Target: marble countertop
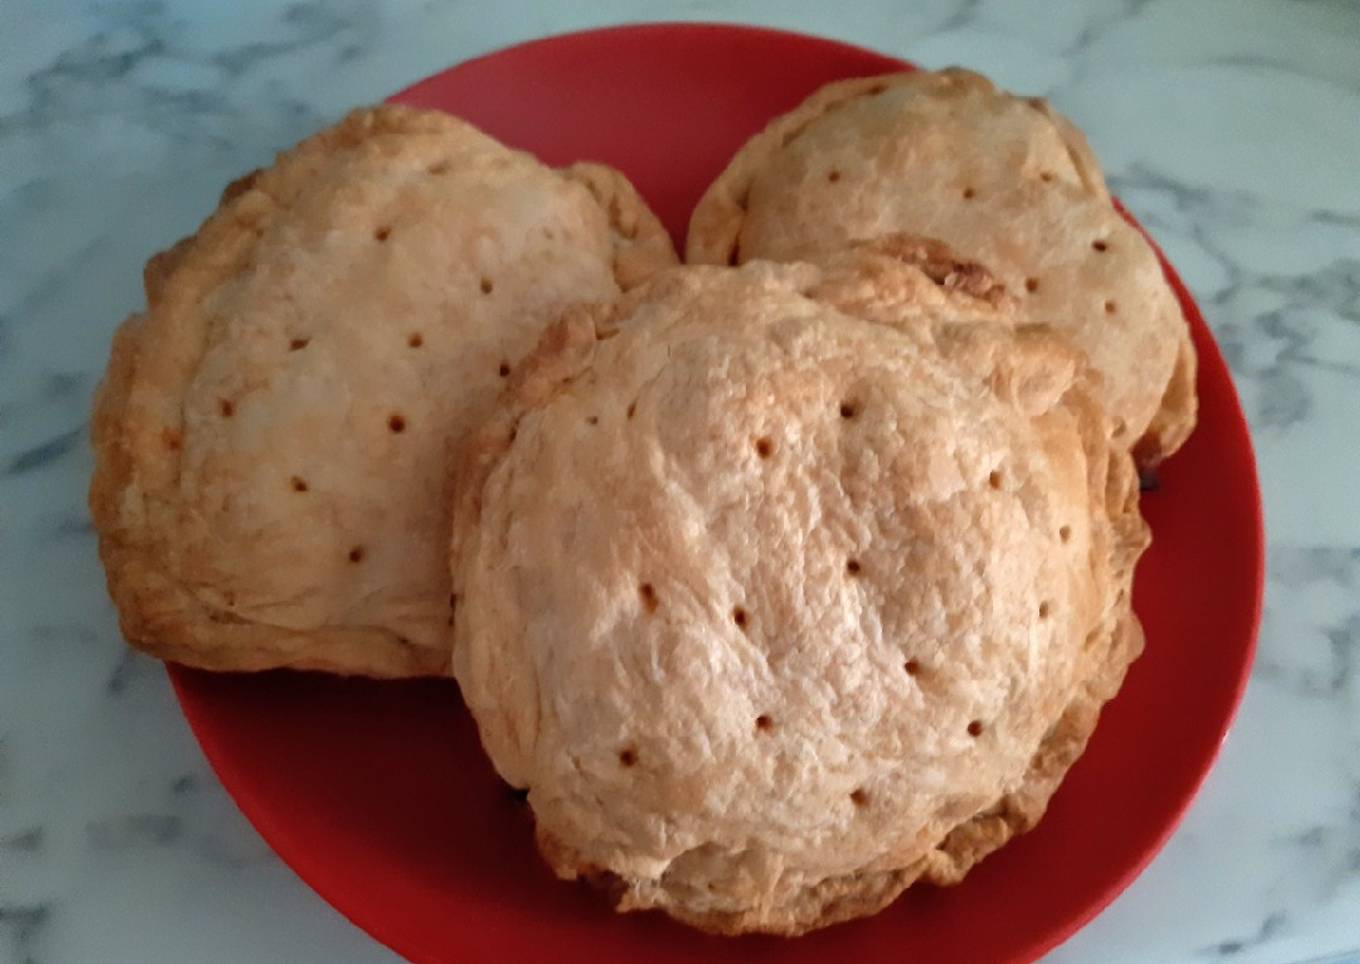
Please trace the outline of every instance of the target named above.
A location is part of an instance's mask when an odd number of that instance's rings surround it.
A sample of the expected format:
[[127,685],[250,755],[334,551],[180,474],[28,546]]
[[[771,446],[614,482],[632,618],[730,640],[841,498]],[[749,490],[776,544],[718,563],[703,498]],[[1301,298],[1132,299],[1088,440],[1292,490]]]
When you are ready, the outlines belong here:
[[1085,128],[1125,202],[1161,242],[1199,299],[1231,365],[1257,443],[1270,544],[1266,608],[1258,661],[1237,722],[1186,821],[1147,871],[1110,908],[1050,957],[1055,963],[1360,960],[1360,513],[1354,493],[1360,466],[1360,5],[1344,0],[945,0],[907,5],[889,0],[856,3],[617,0],[569,5],[378,0],[209,2],[0,0],[0,926],[0,962],[371,962],[395,960],[305,887],[253,832],[211,773],[181,718],[161,666],[124,648],[106,595],[86,509],[88,405],[116,322],[141,303],[140,268],[146,257],[197,226],[226,182],[344,112],[476,53],[533,36],[614,22],[675,16],[763,23],[843,38],[933,65],[959,63],[984,69],[1008,87],[1049,96]]

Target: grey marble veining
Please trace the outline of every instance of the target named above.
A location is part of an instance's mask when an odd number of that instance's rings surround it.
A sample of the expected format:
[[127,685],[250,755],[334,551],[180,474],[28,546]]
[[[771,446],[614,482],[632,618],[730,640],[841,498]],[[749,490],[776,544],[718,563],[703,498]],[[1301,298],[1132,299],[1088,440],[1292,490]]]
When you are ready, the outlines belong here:
[[208,769],[182,720],[159,665],[123,648],[104,591],[86,507],[89,402],[116,322],[140,305],[140,268],[147,256],[197,226],[224,183],[341,114],[475,53],[534,36],[618,21],[678,17],[756,22],[839,37],[935,65],[957,62],[984,69],[1006,86],[1050,97],[1086,129],[1119,195],[1158,239],[1198,298],[1234,374],[1257,446],[1271,547],[1260,655],[1237,723],[1186,822],[1152,865],[1105,913],[1051,956],[1053,962],[1291,962],[1358,959],[1360,944],[1360,499],[1360,28],[1360,5],[1346,0],[943,0],[928,3],[622,0],[568,5],[384,0],[201,2],[0,1],[0,962],[368,962],[394,959],[309,892],[252,832]]

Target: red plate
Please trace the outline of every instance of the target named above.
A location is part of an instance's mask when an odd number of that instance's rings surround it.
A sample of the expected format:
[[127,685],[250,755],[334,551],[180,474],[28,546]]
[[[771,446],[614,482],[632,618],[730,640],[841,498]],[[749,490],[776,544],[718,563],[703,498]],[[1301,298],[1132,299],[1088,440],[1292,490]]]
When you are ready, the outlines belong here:
[[[216,773],[261,834],[302,877],[351,920],[397,951],[419,962],[557,960],[629,961],[1009,961],[1033,959],[1071,934],[1116,896],[1149,861],[1177,823],[1215,757],[1248,676],[1259,616],[1263,575],[1263,540],[1258,487],[1248,433],[1225,364],[1189,294],[1167,265],[1199,349],[1200,428],[1162,472],[1160,489],[1143,500],[1156,537],[1139,570],[1134,598],[1150,642],[1040,826],[988,859],[955,889],[914,888],[881,915],[798,939],[706,937],[653,914],[615,916],[594,893],[555,881],[535,855],[529,815],[492,773],[453,682],[376,683],[288,673],[236,676],[170,670],[185,713]],[[628,173],[680,241],[690,208],[743,139],[828,80],[901,69],[897,60],[840,43],[768,30],[701,25],[652,25],[581,33],[528,43],[461,65],[396,95],[400,102],[448,109],[555,165],[586,157],[611,163]]]

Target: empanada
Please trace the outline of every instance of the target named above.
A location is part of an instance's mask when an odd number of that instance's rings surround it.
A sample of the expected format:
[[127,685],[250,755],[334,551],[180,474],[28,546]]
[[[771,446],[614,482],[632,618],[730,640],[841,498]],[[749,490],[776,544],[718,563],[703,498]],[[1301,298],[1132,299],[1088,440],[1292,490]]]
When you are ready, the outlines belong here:
[[1195,423],[1195,355],[1185,320],[1150,245],[1114,209],[1100,167],[1081,133],[1042,100],[1009,95],[975,72],[950,69],[854,79],[830,84],[746,143],[708,190],[693,214],[687,244],[688,261],[723,265],[754,259],[792,260],[811,252],[899,230],[939,238],[966,257],[985,263],[1021,301],[1021,316],[1053,325],[1069,334],[1103,377],[1100,395],[1116,420],[1119,440],[1133,449],[1140,464],[1149,467],[1179,448]]
[[564,306],[607,298],[676,258],[664,231],[620,173],[590,164],[554,171],[447,114],[384,105],[357,111],[226,190],[220,207],[195,234],[147,264],[147,309],[119,329],[93,421],[96,466],[91,503],[110,586],[128,640],[157,657],[223,671],[294,667],[379,676],[446,673],[449,659],[448,489],[448,449],[466,430],[481,421],[514,368]]
[[698,267],[663,272],[612,306],[573,311],[549,332],[517,376],[505,403],[463,453],[451,556],[456,597],[454,669],[490,757],[505,780],[528,791],[542,852],[559,876],[596,878],[618,895],[620,909],[657,908],[707,931],[797,933],[877,911],[917,878],[946,884],[1039,817],[1143,642],[1128,600],[1134,564],[1147,542],[1133,465],[1088,385],[1080,353],[1040,327],[1009,324],[998,286],[978,266],[948,262],[936,248],[901,240],[843,251],[816,264],[751,263],[739,269]]

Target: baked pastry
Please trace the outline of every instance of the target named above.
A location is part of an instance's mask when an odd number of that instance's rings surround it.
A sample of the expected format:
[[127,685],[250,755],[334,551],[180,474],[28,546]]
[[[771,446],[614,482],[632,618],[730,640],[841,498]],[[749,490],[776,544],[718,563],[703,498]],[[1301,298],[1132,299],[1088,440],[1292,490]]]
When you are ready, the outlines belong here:
[[599,880],[624,910],[656,908],[706,931],[795,934],[879,910],[916,879],[948,884],[1038,818],[1143,643],[1128,597],[1133,567],[1148,538],[1138,511],[1136,471],[1089,387],[1079,353],[1039,326],[1000,324],[1009,308],[997,285],[977,266],[942,258],[939,247],[898,239],[841,252],[814,264],[751,263],[739,269],[692,267],[662,273],[615,304],[568,312],[521,369],[504,404],[462,454],[451,554],[456,597],[454,670],[493,764],[508,783],[528,790],[542,853],[560,877]]
[[448,672],[447,451],[465,429],[480,422],[516,364],[564,305],[607,298],[676,257],[661,226],[620,174],[591,164],[554,171],[445,114],[394,106],[361,109],[228,188],[218,209],[194,235],[152,259],[146,270],[147,309],[119,329],[94,416],[95,473],[90,499],[110,586],[128,640],[156,656],[222,671],[295,667],[383,677]]
[[963,256],[985,263],[1021,301],[1022,316],[1061,328],[1073,338],[1105,380],[1100,395],[1115,418],[1121,441],[1132,447],[1141,466],[1152,466],[1182,444],[1195,424],[1195,353],[1179,305],[1148,242],[1114,209],[1100,168],[1082,133],[1041,99],[1013,97],[976,73],[950,68],[832,82],[750,140],[709,188],[692,215],[686,257],[693,263],[728,264],[759,258],[785,260],[896,230],[940,238]]

